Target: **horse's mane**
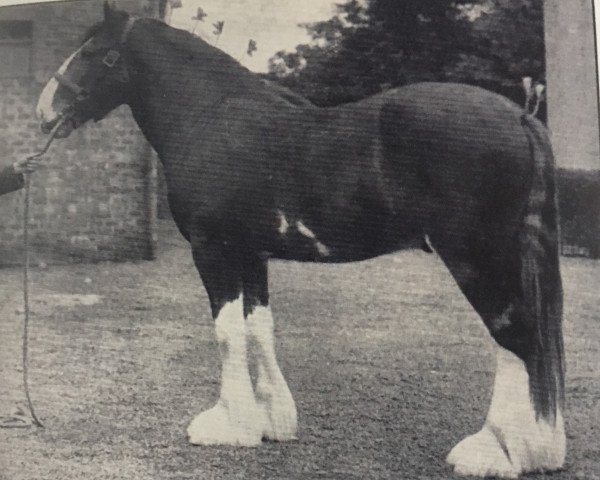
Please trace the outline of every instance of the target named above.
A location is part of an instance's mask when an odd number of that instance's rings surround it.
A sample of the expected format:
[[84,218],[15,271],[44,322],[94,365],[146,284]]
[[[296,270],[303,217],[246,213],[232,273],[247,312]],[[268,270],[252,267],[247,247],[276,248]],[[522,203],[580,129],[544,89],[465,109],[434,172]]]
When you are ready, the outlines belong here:
[[213,59],[217,59],[225,65],[240,71],[238,73],[243,71],[250,74],[250,71],[243,67],[239,62],[223,51],[205,41],[201,38],[187,31],[170,26],[159,20],[153,19],[146,19],[148,24],[153,26],[159,29],[158,33],[169,47],[186,54],[192,58],[200,60]]
[[180,63],[171,63],[168,68],[180,75],[192,75],[194,71],[199,75],[208,74],[218,82],[222,82],[223,86],[227,91],[250,92],[257,94],[270,91],[263,83],[259,77],[226,53],[202,39],[187,31],[178,29],[170,26],[157,19],[143,19],[143,26],[146,30],[158,44],[157,48],[166,49],[168,62],[182,62]]
[[[232,65],[236,65],[245,71],[246,69],[230,56],[221,50],[211,45],[201,38],[187,31],[170,26],[159,20],[150,18],[144,18],[144,22],[153,26],[159,29],[162,36],[171,47],[184,53],[201,55],[205,57],[208,55],[218,57],[223,60],[228,61]],[[81,45],[94,36],[101,30],[105,23],[104,21],[99,21],[88,28],[81,38]],[[124,12],[118,12],[124,15],[128,15]]]
[[[200,68],[207,63],[219,64],[219,69],[212,69],[213,73],[217,70],[227,73],[227,82],[231,87],[235,84],[241,87],[245,86],[253,91],[262,90],[281,99],[294,106],[314,106],[311,102],[285,87],[261,78],[250,71],[229,55],[201,38],[187,31],[170,26],[159,20],[150,18],[145,18],[141,20],[146,27],[151,30],[154,38],[159,38],[162,45],[168,50],[174,51],[186,58],[188,64],[198,63]],[[82,44],[100,32],[105,23],[101,21],[96,23],[89,28],[82,37]]]

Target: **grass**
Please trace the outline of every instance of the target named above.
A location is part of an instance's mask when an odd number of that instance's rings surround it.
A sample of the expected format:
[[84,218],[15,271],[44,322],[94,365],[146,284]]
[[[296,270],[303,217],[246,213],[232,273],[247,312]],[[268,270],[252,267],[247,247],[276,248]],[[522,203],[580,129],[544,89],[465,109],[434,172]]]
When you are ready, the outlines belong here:
[[[0,480],[51,480],[290,479],[436,479],[453,478],[444,456],[457,441],[480,428],[488,406],[493,376],[492,344],[485,330],[437,258],[420,252],[407,252],[358,264],[324,266],[277,262],[271,266],[271,288],[280,363],[296,401],[299,415],[299,440],[289,443],[264,443],[260,448],[194,447],[186,442],[185,429],[191,418],[214,403],[218,392],[219,365],[207,300],[184,244],[174,240],[155,262],[54,267],[33,272],[33,310],[31,340],[31,382],[33,399],[46,428],[0,430]],[[600,296],[596,285],[600,275],[600,262],[565,258],[562,265],[566,299],[565,326],[568,367],[566,416],[569,446],[566,470],[547,477],[557,480],[600,479],[600,369]],[[0,296],[1,415],[24,405],[20,377],[20,271],[6,269],[0,273],[4,286]],[[80,300],[98,294],[98,303],[86,305]]]

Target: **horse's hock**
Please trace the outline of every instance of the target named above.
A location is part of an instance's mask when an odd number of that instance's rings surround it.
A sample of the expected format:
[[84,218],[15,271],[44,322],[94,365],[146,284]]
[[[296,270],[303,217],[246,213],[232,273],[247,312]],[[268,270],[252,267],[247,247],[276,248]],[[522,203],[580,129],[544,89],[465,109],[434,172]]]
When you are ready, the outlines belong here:
[[[43,167],[32,176],[30,229],[34,262],[53,262],[150,259],[154,257],[156,236],[154,229],[156,213],[156,164],[153,152],[141,135],[127,108],[121,108],[98,124],[83,127],[64,142],[55,141],[43,161]],[[35,106],[41,89],[66,56],[77,47],[82,36],[89,26],[102,19],[102,0],[4,7],[0,8],[0,49],[4,49],[12,61],[3,65],[0,74],[0,168],[37,152],[45,142],[35,115]],[[20,265],[22,250],[22,215],[23,193],[14,193],[3,197],[0,203],[0,265]],[[118,0],[119,7],[142,16],[158,16],[164,14],[167,0]]]

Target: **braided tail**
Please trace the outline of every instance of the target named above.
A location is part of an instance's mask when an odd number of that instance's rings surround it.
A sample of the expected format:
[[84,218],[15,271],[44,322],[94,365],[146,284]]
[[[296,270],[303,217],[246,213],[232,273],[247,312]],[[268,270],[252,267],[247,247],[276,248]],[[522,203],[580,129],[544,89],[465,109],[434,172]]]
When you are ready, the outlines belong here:
[[533,165],[533,178],[528,200],[520,242],[521,268],[521,284],[524,306],[533,326],[532,351],[526,365],[529,374],[530,390],[537,418],[542,417],[553,424],[564,403],[564,377],[565,373],[562,328],[562,300],[563,296],[559,262],[559,231],[554,159],[548,136],[542,124],[531,115],[524,114],[520,119],[529,142]]

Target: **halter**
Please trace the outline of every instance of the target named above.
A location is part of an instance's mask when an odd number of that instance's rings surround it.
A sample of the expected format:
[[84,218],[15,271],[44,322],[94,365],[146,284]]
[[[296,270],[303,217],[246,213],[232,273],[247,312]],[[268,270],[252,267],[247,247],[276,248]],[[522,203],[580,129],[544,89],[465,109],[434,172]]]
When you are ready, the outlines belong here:
[[[77,102],[83,101],[89,96],[89,92],[75,82],[69,79],[63,74],[57,72],[52,76],[60,85],[72,92],[75,96]],[[109,69],[113,68],[121,57],[121,53],[115,49],[110,49],[104,57],[102,61],[103,65]],[[121,35],[119,46],[120,47],[124,46],[125,42],[137,19],[136,17],[130,16],[127,21]],[[119,80],[123,83],[127,83],[129,76],[126,71],[125,73]]]

